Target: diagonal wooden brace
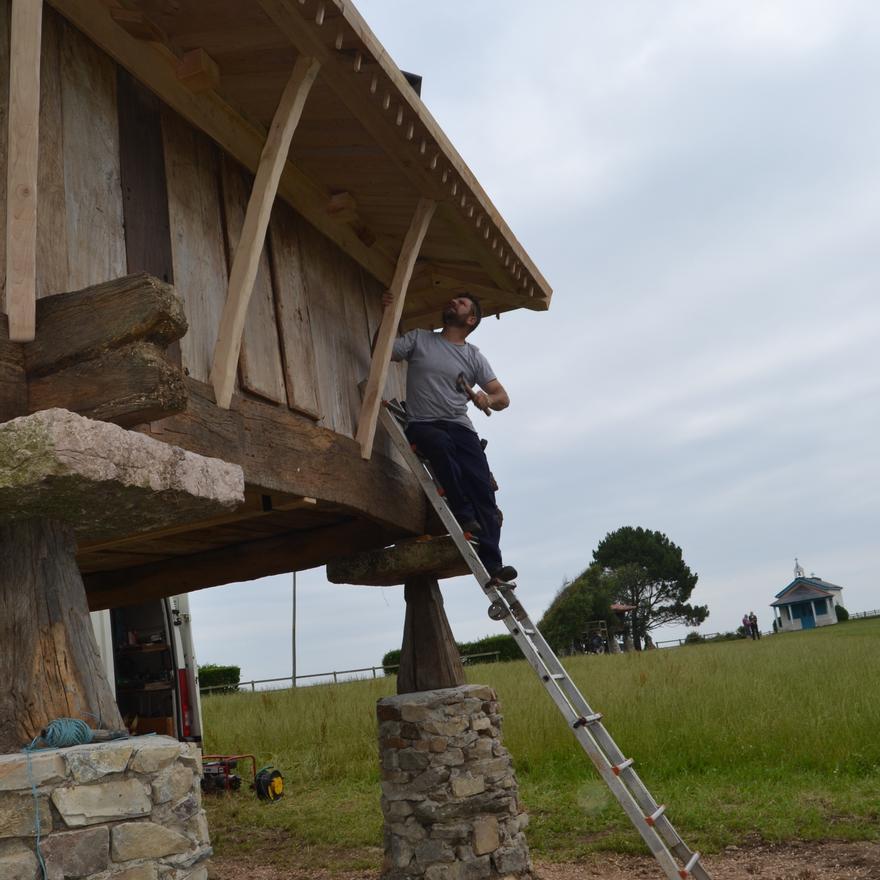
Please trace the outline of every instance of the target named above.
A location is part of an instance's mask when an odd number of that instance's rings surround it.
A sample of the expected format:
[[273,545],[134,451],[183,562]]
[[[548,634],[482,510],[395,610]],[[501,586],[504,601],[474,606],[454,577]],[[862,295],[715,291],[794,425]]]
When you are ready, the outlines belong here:
[[371,457],[382,394],[387,377],[394,340],[401,318],[407,290],[422,243],[437,205],[433,200],[422,198],[418,203],[403,244],[389,291],[392,297],[391,305],[385,310],[377,337],[368,380],[364,391],[356,438],[361,447],[361,455],[364,460]]
[[302,55],[297,61],[277,107],[261,157],[230,275],[228,293],[221,320],[211,373],[217,404],[225,409],[229,408],[233,393],[244,325],[272,208],[293,135],[301,117],[309,92],[319,70],[319,62]]

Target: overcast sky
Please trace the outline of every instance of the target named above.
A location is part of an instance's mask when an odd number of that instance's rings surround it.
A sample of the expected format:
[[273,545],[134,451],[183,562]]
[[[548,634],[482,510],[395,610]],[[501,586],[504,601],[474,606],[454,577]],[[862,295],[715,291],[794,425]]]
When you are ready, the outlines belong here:
[[[873,2],[741,0],[550,3],[360,0],[358,8],[399,65],[424,77],[422,97],[556,292],[549,313],[524,312],[484,322],[474,337],[512,397],[511,409],[490,419],[474,414],[502,492],[504,559],[518,566],[520,597],[536,621],[565,580],[581,573],[604,534],[627,524],[661,531],[677,544],[700,579],[691,600],[711,608],[703,633],[734,629],[748,609],[769,629],[773,596],[791,580],[795,555],[807,571],[844,587],[843,602],[852,612],[879,608],[880,348],[880,5]],[[371,666],[400,642],[404,612],[402,589],[332,586],[319,570],[298,575],[298,673]],[[199,661],[240,664],[244,679],[290,675],[290,578],[286,576],[192,594]],[[444,581],[447,614],[459,641],[507,631],[486,617],[484,596],[472,579]],[[654,634],[660,640],[685,634],[675,627]]]

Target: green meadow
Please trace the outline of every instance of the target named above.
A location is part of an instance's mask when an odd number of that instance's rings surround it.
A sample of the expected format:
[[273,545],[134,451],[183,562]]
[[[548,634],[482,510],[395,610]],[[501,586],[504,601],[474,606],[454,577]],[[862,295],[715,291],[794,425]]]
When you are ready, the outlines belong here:
[[[632,756],[643,779],[690,847],[711,853],[731,844],[802,839],[880,839],[880,619],[868,619],[805,632],[615,656],[580,656],[563,661],[571,676],[627,756]],[[382,839],[374,702],[396,690],[393,677],[281,691],[204,697],[205,753],[255,753],[260,764],[272,764],[285,774],[285,798],[273,804],[262,804],[244,789],[231,796],[205,796],[216,852],[343,868],[373,865]],[[534,855],[547,860],[568,860],[593,850],[643,852],[643,846],[525,661],[476,666],[468,670],[469,681],[495,687],[502,704],[504,742],[513,755],[522,798],[532,819],[527,835]]]

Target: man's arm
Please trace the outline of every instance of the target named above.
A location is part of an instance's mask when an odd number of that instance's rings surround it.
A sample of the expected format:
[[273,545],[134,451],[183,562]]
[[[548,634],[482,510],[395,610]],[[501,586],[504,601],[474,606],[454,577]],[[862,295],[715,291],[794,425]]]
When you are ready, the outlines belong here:
[[[385,290],[382,295],[382,300],[383,310],[388,308],[392,304],[393,298],[390,291]],[[371,354],[374,352],[380,328],[378,326],[375,332],[374,332],[371,344]],[[399,323],[395,334],[399,337],[403,335],[402,328]],[[403,359],[394,357],[392,352],[392,361],[397,361]]]
[[476,392],[474,403],[481,409],[489,408],[496,411],[500,411],[505,409],[509,406],[510,402],[509,396],[500,382],[496,379],[492,379],[486,383],[481,391]]

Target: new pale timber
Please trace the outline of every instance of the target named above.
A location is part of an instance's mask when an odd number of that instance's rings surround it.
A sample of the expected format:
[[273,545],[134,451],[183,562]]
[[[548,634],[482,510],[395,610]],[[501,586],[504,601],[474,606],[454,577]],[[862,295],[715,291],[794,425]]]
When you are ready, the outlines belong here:
[[38,149],[39,133],[40,59],[42,20],[42,3],[35,0],[13,0],[11,7],[10,31],[8,133],[7,141],[6,270],[6,304],[9,321],[9,336],[12,341],[25,342],[33,340],[35,331]]
[[263,150],[229,279],[229,287],[214,355],[211,377],[218,405],[228,410],[232,396],[245,319],[269,222],[270,214],[292,138],[320,65],[313,59],[301,56],[297,61],[280,101]]
[[371,457],[381,399],[389,369],[393,345],[402,314],[408,285],[421,247],[437,204],[429,199],[421,199],[416,208],[400,253],[392,282],[389,288],[391,303],[385,310],[373,354],[369,377],[365,388],[358,427],[357,439],[360,445],[362,458],[367,459]]

